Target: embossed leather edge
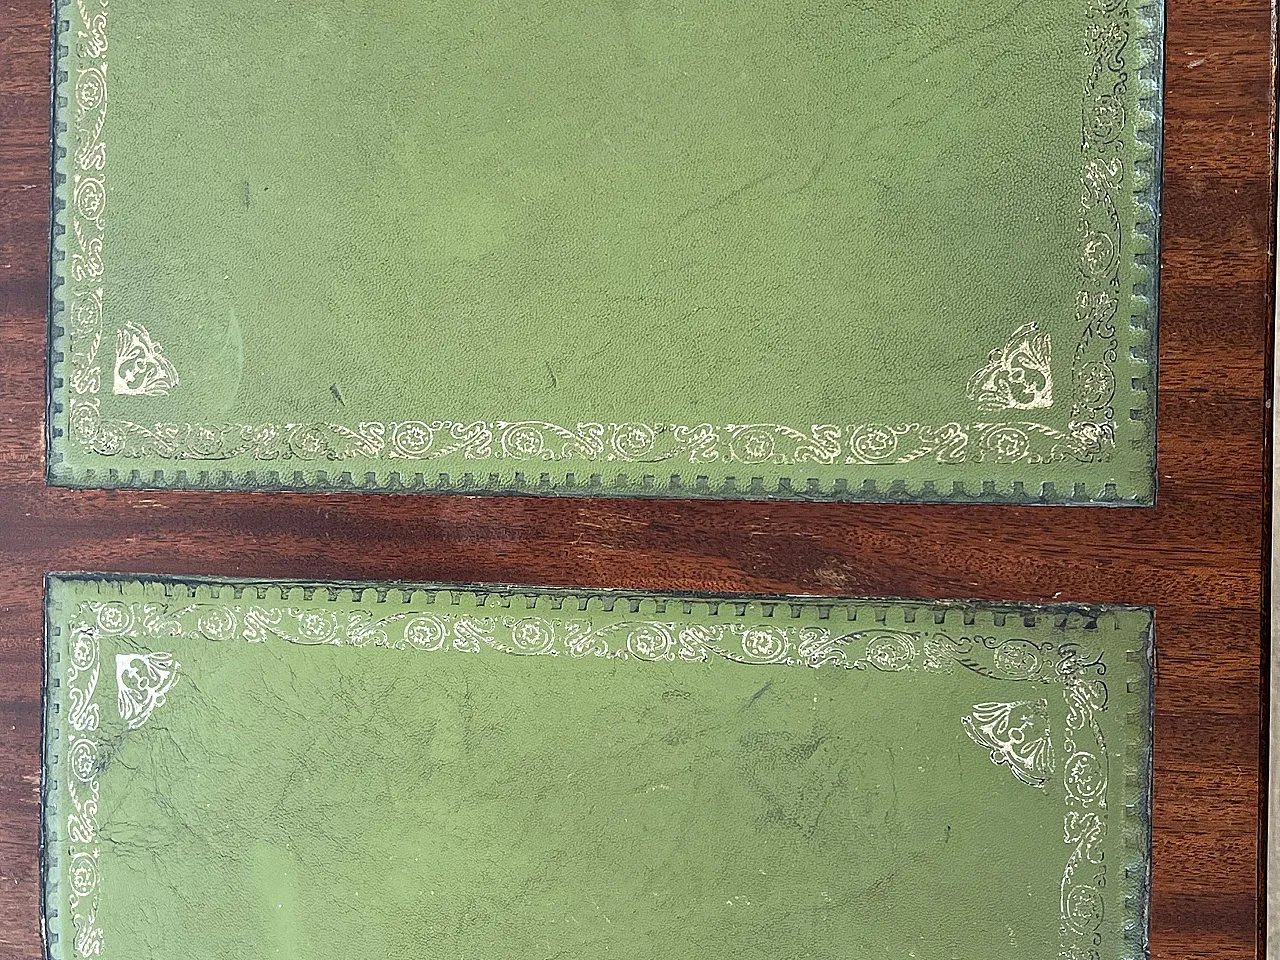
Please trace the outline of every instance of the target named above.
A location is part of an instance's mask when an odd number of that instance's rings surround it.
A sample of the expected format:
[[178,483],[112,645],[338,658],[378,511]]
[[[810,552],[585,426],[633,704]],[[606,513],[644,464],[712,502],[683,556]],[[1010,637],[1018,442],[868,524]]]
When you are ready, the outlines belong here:
[[1158,370],[1160,267],[1160,234],[1163,169],[1165,62],[1165,0],[1136,0],[1138,13],[1134,20],[1137,31],[1136,44],[1140,58],[1137,73],[1139,89],[1137,98],[1138,114],[1135,125],[1136,147],[1133,202],[1135,213],[1134,255],[1129,348],[1129,420],[1146,427],[1132,442],[1146,446],[1152,493],[1150,504],[1154,505],[1158,483]]
[[51,59],[51,81],[50,232],[48,252],[49,278],[47,317],[46,392],[45,412],[46,476],[49,483],[59,483],[59,464],[63,461],[58,442],[66,440],[66,353],[70,337],[65,327],[67,268],[65,241],[67,226],[68,145],[70,134],[68,117],[72,110],[69,96],[71,60],[71,11],[76,0],[52,0]]
[[[705,606],[711,615],[746,618],[750,607],[758,607],[767,619],[780,613],[798,617],[805,608],[844,613],[852,623],[865,614],[878,620],[890,608],[904,610],[910,623],[923,614],[964,616],[964,626],[975,626],[977,614],[989,614],[993,625],[1003,627],[1009,619],[1020,620],[1028,628],[1055,626],[1061,629],[1095,630],[1101,617],[1117,611],[1154,611],[1143,605],[1066,602],[1036,603],[957,598],[933,599],[876,596],[663,590],[641,588],[522,584],[507,582],[455,581],[378,581],[121,574],[89,571],[57,571],[45,575],[46,592],[52,585],[64,583],[91,584],[104,597],[118,598],[131,585],[160,589],[166,599],[223,598],[223,590],[229,599],[288,595],[300,590],[302,601],[322,600],[382,604],[395,594],[409,600],[414,594],[451,595],[457,604],[469,596],[478,607],[495,598],[506,608],[520,600],[532,602],[545,598],[561,603],[576,602],[580,611],[596,603],[604,612],[613,612],[619,603],[626,604],[630,613],[637,613],[642,602],[657,602],[661,613],[666,604],[678,604],[682,612],[692,615],[694,606]],[[1128,659],[1133,663],[1148,662],[1150,634]]]
[[59,398],[62,391],[61,373],[64,332],[59,323],[64,305],[61,288],[65,282],[59,247],[60,238],[65,232],[65,205],[62,199],[62,159],[65,155],[66,127],[64,114],[66,109],[65,86],[67,77],[65,45],[68,25],[64,18],[64,10],[68,0],[51,0],[50,79],[51,154],[49,163],[50,177],[50,232],[48,250],[49,287],[47,292],[45,388],[45,420],[46,478],[49,483],[58,483],[55,464],[63,459],[55,446],[60,433],[56,425],[64,406]]
[[1129,913],[1125,933],[1131,956],[1137,960],[1147,960],[1150,954],[1151,876],[1152,854],[1152,802],[1154,785],[1153,738],[1155,714],[1156,657],[1154,611],[1143,644],[1126,652],[1126,663],[1140,666],[1135,678],[1126,680],[1126,694],[1140,694],[1142,700],[1130,712],[1128,722],[1132,728],[1145,730],[1146,735],[1138,750],[1126,753],[1124,773],[1127,792],[1122,827],[1126,853],[1124,872],[1125,905]]

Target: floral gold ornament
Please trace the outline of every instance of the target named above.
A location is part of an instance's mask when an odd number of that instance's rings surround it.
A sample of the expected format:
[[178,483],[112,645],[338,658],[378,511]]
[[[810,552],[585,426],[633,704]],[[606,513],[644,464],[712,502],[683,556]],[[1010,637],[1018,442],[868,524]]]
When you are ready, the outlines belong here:
[[147,654],[121,654],[116,656],[116,673],[118,696],[118,707],[121,718],[130,730],[138,729],[149,719],[154,711],[165,703],[167,695],[178,679],[179,665],[169,653],[156,652]]
[[968,396],[984,410],[1047,408],[1053,406],[1053,388],[1051,354],[1052,340],[1048,332],[1041,332],[1037,323],[1030,323],[1016,330],[1005,347],[992,352],[987,365],[976,373],[968,384]]
[[166,358],[160,344],[153,340],[144,327],[136,323],[127,323],[117,331],[116,357],[113,380],[113,392],[119,395],[164,397],[180,383],[178,374],[172,363]]

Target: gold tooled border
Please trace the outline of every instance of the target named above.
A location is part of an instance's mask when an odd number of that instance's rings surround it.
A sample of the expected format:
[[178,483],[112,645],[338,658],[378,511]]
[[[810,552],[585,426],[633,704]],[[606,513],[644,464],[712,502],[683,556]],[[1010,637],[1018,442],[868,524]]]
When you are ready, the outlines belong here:
[[[1066,430],[1032,422],[954,421],[942,424],[685,424],[634,422],[559,424],[541,420],[429,420],[287,423],[140,423],[100,415],[106,149],[107,83],[107,0],[74,0],[74,77],[66,77],[75,151],[71,161],[64,295],[67,351],[66,433],[84,450],[103,457],[154,457],[177,462],[212,463],[243,457],[269,464],[281,461],[332,463],[380,458],[422,462],[455,455],[469,461],[620,463],[728,463],[777,467],[806,464],[891,465],[916,462],[1026,464],[1109,462],[1117,443],[1116,370],[1120,346],[1116,323],[1128,321],[1129,308],[1154,311],[1154,275],[1146,299],[1125,287],[1131,266],[1125,259],[1136,238],[1125,236],[1128,206],[1136,192],[1155,197],[1159,184],[1135,191],[1142,154],[1137,131],[1155,120],[1140,109],[1144,92],[1128,0],[1089,0],[1084,39],[1087,67],[1082,97],[1079,289],[1074,310],[1081,331],[1071,361],[1072,409]],[[1150,419],[1151,392],[1135,383],[1145,396],[1135,420]],[[1158,143],[1147,160],[1146,178],[1158,174]],[[1153,34],[1159,27],[1159,13],[1143,23]],[[1145,91],[1158,101],[1159,82]],[[1132,140],[1134,160],[1126,162],[1126,147]],[[1160,39],[1144,38],[1158,51]]]
[[[490,609],[475,615],[444,610],[412,610],[383,615],[368,606],[339,615],[308,602],[312,592],[304,588],[303,603],[264,602],[263,592],[231,604],[198,599],[195,586],[187,586],[188,597],[146,602],[126,599],[81,600],[67,628],[67,705],[60,732],[65,754],[61,773],[69,802],[60,820],[65,832],[65,861],[73,948],[77,956],[101,955],[98,810],[100,650],[103,638],[128,637],[131,646],[181,637],[210,640],[374,647],[411,651],[606,658],[654,663],[697,662],[718,657],[738,664],[836,668],[876,672],[947,671],[959,667],[992,679],[1057,685],[1063,690],[1066,718],[1062,736],[1063,829],[1068,855],[1061,882],[1059,960],[1083,960],[1100,955],[1108,880],[1115,883],[1101,849],[1107,835],[1111,759],[1098,717],[1110,705],[1104,658],[1089,658],[1074,641],[1038,643],[1018,638],[999,640],[977,634],[879,626],[848,631],[825,625],[804,626],[766,622],[765,615],[745,624],[746,603],[728,623],[682,624],[679,619],[630,616],[601,627],[574,615],[543,616],[529,602],[520,612]],[[692,602],[719,605],[711,598],[683,599],[688,614]],[[677,598],[661,598],[660,614]]]

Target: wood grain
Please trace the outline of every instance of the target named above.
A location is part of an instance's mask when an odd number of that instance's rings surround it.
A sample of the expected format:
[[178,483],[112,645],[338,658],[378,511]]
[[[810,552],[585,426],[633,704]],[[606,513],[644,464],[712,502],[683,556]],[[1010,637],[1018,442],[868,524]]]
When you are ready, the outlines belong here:
[[109,492],[49,489],[42,482],[49,169],[48,0],[9,0],[0,10],[0,957],[30,960],[40,957],[38,844],[42,576],[51,569],[315,578],[495,581],[690,590],[802,592],[1034,601],[1057,600],[1150,604],[1157,608],[1159,650],[1155,749],[1153,957],[1246,958],[1260,955],[1261,714],[1264,693],[1263,542],[1266,525],[1266,374],[1273,278],[1273,81],[1269,7],[1258,0],[1172,0],[1168,21],[1159,411],[1159,506],[1153,510],[888,506],[527,499]]

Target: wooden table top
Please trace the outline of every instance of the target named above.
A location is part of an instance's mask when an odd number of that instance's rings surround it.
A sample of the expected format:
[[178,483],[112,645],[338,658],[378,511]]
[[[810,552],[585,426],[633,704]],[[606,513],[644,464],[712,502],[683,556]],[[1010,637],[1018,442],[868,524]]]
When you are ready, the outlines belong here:
[[184,575],[509,582],[679,590],[746,591],[1146,604],[1156,607],[1158,657],[1155,738],[1153,957],[1245,958],[1260,955],[1265,688],[1264,537],[1268,526],[1266,373],[1272,303],[1274,230],[1273,93],[1269,7],[1258,0],[1171,0],[1168,10],[1166,121],[1159,363],[1159,505],[1153,510],[441,497],[75,491],[44,486],[44,391],[49,209],[49,6],[46,0],[12,0],[0,8],[0,956],[23,960],[40,958],[38,834],[40,777],[42,577],[49,571],[89,570]]

